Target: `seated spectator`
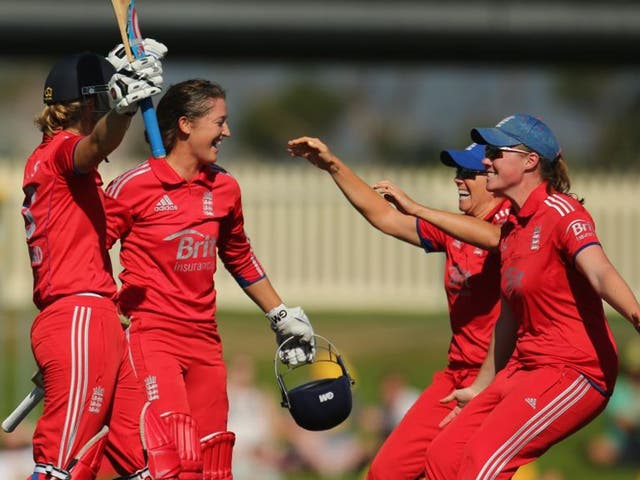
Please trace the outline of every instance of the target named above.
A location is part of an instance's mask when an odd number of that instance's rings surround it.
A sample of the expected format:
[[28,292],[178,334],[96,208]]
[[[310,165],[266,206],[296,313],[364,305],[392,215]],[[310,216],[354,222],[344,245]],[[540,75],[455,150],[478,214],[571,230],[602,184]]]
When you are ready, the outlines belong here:
[[591,440],[587,449],[588,458],[596,465],[605,467],[616,465],[640,465],[640,404],[638,400],[640,396],[640,338],[632,336],[624,345],[620,353],[620,371],[612,397],[603,413],[604,421],[604,427],[603,432]]
[[238,355],[229,363],[228,380],[228,394],[230,407],[229,411],[228,428],[236,434],[236,441],[233,453],[233,471],[235,480],[241,480],[259,478],[265,480],[279,480],[284,477],[279,473],[284,456],[284,452],[279,439],[278,418],[284,413],[279,411],[275,398],[264,391],[256,385],[255,374],[255,365],[252,359],[246,355]]

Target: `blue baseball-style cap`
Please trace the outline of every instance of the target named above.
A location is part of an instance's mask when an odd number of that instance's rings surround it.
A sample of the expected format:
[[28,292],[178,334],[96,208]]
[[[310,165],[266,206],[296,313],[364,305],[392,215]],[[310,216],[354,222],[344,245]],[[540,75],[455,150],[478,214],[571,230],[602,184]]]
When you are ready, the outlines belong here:
[[441,151],[440,158],[445,165],[455,167],[460,167],[471,170],[485,170],[485,166],[481,163],[484,158],[484,145],[480,145],[476,143],[473,143],[463,150],[453,150],[449,149]]
[[490,145],[498,147],[511,147],[520,144],[527,146],[549,161],[555,161],[561,150],[558,142],[555,136],[548,126],[539,119],[527,114],[516,114],[507,117],[502,120],[493,128],[473,128],[471,131],[471,137],[474,142],[481,144]]

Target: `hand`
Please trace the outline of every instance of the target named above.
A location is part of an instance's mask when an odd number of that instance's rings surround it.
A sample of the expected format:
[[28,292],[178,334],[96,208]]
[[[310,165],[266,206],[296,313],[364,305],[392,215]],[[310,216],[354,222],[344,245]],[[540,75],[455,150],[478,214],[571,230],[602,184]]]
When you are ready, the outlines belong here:
[[119,113],[132,115],[136,112],[139,101],[160,93],[163,82],[161,61],[151,56],[147,56],[130,63],[112,76],[109,85],[111,100],[111,107]]
[[476,396],[479,392],[472,385],[462,389],[455,390],[439,401],[444,404],[456,401],[456,405],[448,415],[439,423],[438,427],[442,428],[452,421],[461,411],[464,406]]
[[289,365],[294,366],[303,363],[308,363],[312,362],[315,356],[315,339],[313,329],[307,316],[300,307],[289,308],[282,304],[269,311],[266,315],[270,321],[271,327],[276,335],[276,342],[278,346],[282,345],[284,341],[291,337],[295,338],[288,341],[284,347],[280,349],[279,355],[282,362]]
[[382,180],[373,185],[373,189],[391,203],[402,213],[414,216],[420,206],[420,205],[411,198],[401,189],[389,181],[387,180]]
[[323,170],[329,171],[336,162],[336,158],[326,145],[323,142],[316,138],[306,137],[302,137],[288,141],[288,151],[292,157],[293,156],[304,158],[314,165]]
[[[123,44],[121,42],[109,52],[106,58],[114,67],[118,73],[127,67],[130,63],[126,55],[126,51]],[[144,51],[147,56],[151,56],[160,61],[166,54],[168,50],[165,45],[150,38],[142,39],[142,46]]]

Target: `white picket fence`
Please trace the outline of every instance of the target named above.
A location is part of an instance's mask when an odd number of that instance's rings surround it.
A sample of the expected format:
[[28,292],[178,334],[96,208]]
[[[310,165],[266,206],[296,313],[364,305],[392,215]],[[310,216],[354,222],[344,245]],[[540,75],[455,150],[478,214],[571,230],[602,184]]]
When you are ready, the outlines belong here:
[[[443,255],[437,254],[426,255],[422,250],[388,237],[372,228],[348,203],[327,174],[306,164],[282,165],[235,160],[224,164],[239,181],[242,188],[246,227],[254,249],[277,289],[288,303],[303,305],[307,308],[385,309],[440,311],[446,308],[442,284]],[[634,290],[640,295],[640,261],[636,247],[640,231],[640,205],[636,200],[640,174],[605,176],[599,173],[574,175],[574,191],[586,198],[586,205],[596,220],[598,234],[611,260]],[[22,166],[18,163],[0,162],[0,299],[5,307],[21,308],[31,303],[31,276],[24,241],[23,224],[20,215]],[[354,168],[370,183],[383,178],[391,179],[419,201],[440,208],[456,210],[457,194],[451,178],[451,171],[445,168],[425,169],[385,167],[374,167],[358,164]],[[216,276],[220,308],[253,308],[251,302],[222,267]],[[102,176],[108,181],[124,168],[121,163],[107,166]]]

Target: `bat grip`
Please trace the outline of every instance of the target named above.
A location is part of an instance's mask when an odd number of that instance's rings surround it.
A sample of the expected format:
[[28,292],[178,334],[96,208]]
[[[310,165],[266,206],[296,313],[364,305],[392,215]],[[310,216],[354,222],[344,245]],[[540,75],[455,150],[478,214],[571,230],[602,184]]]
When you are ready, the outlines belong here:
[[161,158],[166,156],[166,153],[163,144],[152,101],[149,97],[140,101],[140,106],[146,130],[148,140],[151,146],[152,154],[155,158]]

